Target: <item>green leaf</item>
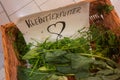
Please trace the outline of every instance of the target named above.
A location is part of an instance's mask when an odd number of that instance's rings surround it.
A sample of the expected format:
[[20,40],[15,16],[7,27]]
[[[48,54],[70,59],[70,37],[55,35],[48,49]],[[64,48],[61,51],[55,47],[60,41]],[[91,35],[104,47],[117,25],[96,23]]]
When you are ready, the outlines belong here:
[[81,79],[79,80],[103,80],[99,77],[90,77]]
[[23,56],[24,61],[25,60],[29,59],[36,58],[38,57],[39,53],[37,50],[39,49],[36,48],[34,48],[32,49]]
[[89,77],[90,73],[87,71],[81,71],[77,73],[76,72],[75,76],[77,80],[81,80],[80,79]]
[[18,80],[46,80],[46,78],[51,74],[42,72],[35,70],[34,70],[32,75],[30,75],[30,74],[32,70],[30,69],[29,69],[22,67],[18,67],[18,71],[17,76]]
[[54,74],[47,79],[48,80],[67,80],[67,77],[63,76],[59,76]]
[[102,76],[102,78],[101,76],[102,80],[119,80],[120,79],[120,75],[118,75],[114,74],[115,75],[106,76]]
[[46,65],[48,66],[43,66],[38,69],[38,70],[42,71],[51,72],[56,70],[56,67],[54,66]]
[[102,70],[97,72],[97,75],[104,75],[105,76],[114,74],[114,71],[113,70],[105,69],[107,70]]
[[77,69],[86,70],[88,71],[91,63],[93,63],[93,59],[86,57],[82,56],[79,54],[74,54],[73,56],[72,54],[71,61],[71,65],[73,69]]
[[111,60],[112,61],[106,61],[107,64],[113,68],[116,68],[118,64]]
[[107,69],[107,64],[105,62],[101,61],[99,61],[95,60],[93,64],[95,67],[102,69]]
[[45,53],[45,58],[46,62],[50,63],[54,63],[52,64],[57,63],[65,63],[70,61],[68,60],[63,56],[66,54],[66,51],[59,50],[55,50],[55,51]]
[[18,70],[17,76],[18,80],[67,80],[67,77],[63,76],[59,76],[54,73],[43,72],[36,70],[34,70],[32,75],[30,75],[30,74],[32,70],[27,68],[21,67],[19,65]]
[[60,66],[56,66],[57,71],[64,74],[75,74],[75,73],[79,71],[70,67],[72,66],[68,65],[60,65],[62,66],[58,65]]
[[119,74],[120,76],[120,69],[116,68],[115,70],[114,68],[114,73]]

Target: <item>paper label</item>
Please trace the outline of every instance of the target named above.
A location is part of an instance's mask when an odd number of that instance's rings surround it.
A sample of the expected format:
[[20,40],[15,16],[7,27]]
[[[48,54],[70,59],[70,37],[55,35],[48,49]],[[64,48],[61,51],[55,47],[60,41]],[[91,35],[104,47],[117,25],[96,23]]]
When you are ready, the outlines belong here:
[[25,39],[27,43],[33,43],[36,39],[36,41],[41,42],[45,40],[46,38],[50,37],[51,40],[54,40],[59,39],[64,37],[68,37],[72,35],[76,32],[84,27],[88,27],[89,25],[89,3],[87,2],[81,2],[73,4],[67,6],[56,9],[43,12],[37,13],[20,18],[17,23],[17,26],[21,32],[22,32]]

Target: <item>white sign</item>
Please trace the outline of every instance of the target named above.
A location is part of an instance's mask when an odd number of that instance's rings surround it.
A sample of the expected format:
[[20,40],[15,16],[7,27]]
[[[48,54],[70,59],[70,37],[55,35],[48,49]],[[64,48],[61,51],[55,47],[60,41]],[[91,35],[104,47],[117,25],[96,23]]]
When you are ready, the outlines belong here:
[[17,26],[21,32],[22,32],[27,43],[34,42],[34,40],[38,41],[41,42],[39,41],[43,41],[47,38],[50,37],[51,40],[59,39],[63,37],[68,37],[72,35],[79,30],[84,27],[88,27],[89,25],[89,3],[87,2],[81,2],[77,3],[63,7],[56,9],[48,11],[38,13],[26,16],[19,19],[17,23]]

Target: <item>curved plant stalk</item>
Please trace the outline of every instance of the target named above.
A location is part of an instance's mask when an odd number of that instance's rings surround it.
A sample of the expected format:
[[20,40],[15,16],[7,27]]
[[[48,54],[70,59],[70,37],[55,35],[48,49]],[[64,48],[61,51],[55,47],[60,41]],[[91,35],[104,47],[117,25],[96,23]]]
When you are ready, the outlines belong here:
[[[105,57],[100,56],[91,54],[83,54],[83,53],[80,55],[90,57],[94,58],[92,57],[97,58],[104,60],[109,61],[113,63],[115,63],[115,62],[110,59],[109,59]],[[107,65],[106,67],[109,69],[113,70],[113,68],[111,66]],[[116,65],[117,65],[118,64],[116,64]]]
[[33,67],[32,72],[31,70],[30,76],[31,76],[38,64],[39,60],[39,58],[38,58],[34,66]]

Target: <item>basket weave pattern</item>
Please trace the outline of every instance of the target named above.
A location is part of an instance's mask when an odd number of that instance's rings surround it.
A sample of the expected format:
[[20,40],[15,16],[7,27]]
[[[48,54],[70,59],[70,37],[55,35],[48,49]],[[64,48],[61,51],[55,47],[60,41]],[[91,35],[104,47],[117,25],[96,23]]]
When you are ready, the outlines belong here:
[[[4,57],[5,65],[4,63],[5,68],[6,80],[17,80],[17,66],[20,65],[21,65],[21,64],[17,57],[17,50],[14,49],[14,45],[13,44],[16,38],[16,35],[18,32],[19,31],[14,23],[8,23],[10,24],[3,25],[0,27],[1,29],[2,35],[2,39],[4,51]],[[104,24],[106,28],[107,27],[109,28],[119,36],[120,36],[120,29],[119,31],[120,24],[120,20],[115,11],[116,10],[112,10],[109,14],[104,14],[100,15],[103,17],[101,18],[98,14],[98,13],[96,9],[96,6],[99,4],[107,4],[111,5],[111,4],[110,0],[85,0],[91,2],[90,7],[90,24],[94,24],[92,23],[99,24]],[[11,30],[12,36],[10,36],[9,32],[11,28],[14,28],[14,30]],[[69,80],[71,80],[70,78]]]

